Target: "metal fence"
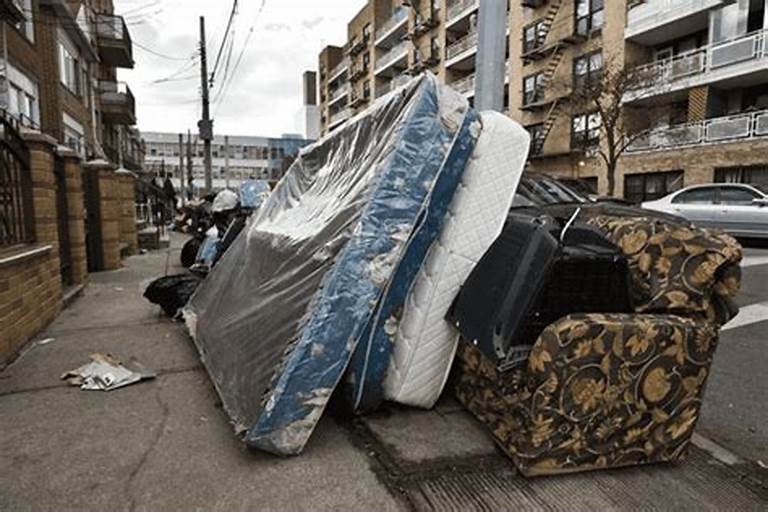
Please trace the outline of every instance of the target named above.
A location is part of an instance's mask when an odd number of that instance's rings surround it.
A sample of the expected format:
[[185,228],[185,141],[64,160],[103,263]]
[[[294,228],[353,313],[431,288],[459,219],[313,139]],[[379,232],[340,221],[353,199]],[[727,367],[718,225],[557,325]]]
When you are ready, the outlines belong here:
[[17,122],[5,112],[0,112],[0,248],[22,243],[34,242],[34,217],[32,199],[32,185],[29,161],[29,150],[19,134]]

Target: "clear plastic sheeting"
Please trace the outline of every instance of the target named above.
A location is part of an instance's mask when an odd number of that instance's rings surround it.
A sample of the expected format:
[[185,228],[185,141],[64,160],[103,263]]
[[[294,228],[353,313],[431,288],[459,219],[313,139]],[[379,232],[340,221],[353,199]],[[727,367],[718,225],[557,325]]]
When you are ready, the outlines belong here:
[[259,208],[268,197],[271,191],[268,182],[265,180],[255,180],[251,179],[243,182],[240,187],[240,199],[241,207],[246,208],[255,209]]
[[432,75],[425,75],[375,102],[369,110],[349,121],[330,136],[304,150],[247,227],[196,292],[185,311],[188,326],[228,414],[249,445],[280,454],[296,454],[302,450],[348,364],[360,338],[386,304],[384,291],[407,291],[436,232],[432,227],[427,234],[423,228],[438,204],[449,203],[472,150],[478,119],[462,96],[439,84]]

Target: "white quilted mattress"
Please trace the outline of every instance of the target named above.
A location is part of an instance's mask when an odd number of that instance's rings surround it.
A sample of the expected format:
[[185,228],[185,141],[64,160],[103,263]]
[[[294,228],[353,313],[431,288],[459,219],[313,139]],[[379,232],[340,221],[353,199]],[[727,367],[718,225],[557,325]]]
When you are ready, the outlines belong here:
[[416,407],[431,408],[442,393],[452,362],[460,334],[443,318],[465,279],[502,230],[525,164],[529,147],[529,136],[526,130],[506,116],[493,112],[480,113],[483,128],[472,156],[450,206],[439,239],[435,241],[409,293],[397,335],[384,387],[385,399]]

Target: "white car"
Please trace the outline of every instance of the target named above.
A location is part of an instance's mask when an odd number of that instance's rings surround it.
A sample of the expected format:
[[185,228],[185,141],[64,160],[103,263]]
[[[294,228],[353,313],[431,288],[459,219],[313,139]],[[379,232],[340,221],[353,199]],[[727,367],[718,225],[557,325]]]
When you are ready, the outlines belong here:
[[719,228],[735,236],[753,238],[768,238],[768,196],[752,185],[728,183],[689,186],[657,200],[642,203],[643,208],[681,216],[702,227]]

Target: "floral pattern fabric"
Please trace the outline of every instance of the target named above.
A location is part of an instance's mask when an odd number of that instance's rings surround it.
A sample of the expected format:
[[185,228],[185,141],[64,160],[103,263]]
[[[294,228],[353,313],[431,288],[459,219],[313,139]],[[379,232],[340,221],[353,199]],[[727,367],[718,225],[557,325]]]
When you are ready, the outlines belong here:
[[534,345],[527,367],[501,372],[480,351],[462,339],[457,355],[457,398],[490,429],[497,442],[525,475],[540,475],[677,460],[683,456],[696,423],[717,342],[717,330],[734,312],[722,307],[739,289],[741,248],[730,236],[651,218],[610,218],[606,216],[589,220],[619,246],[629,259],[637,314],[580,314],[568,316],[548,326]]

